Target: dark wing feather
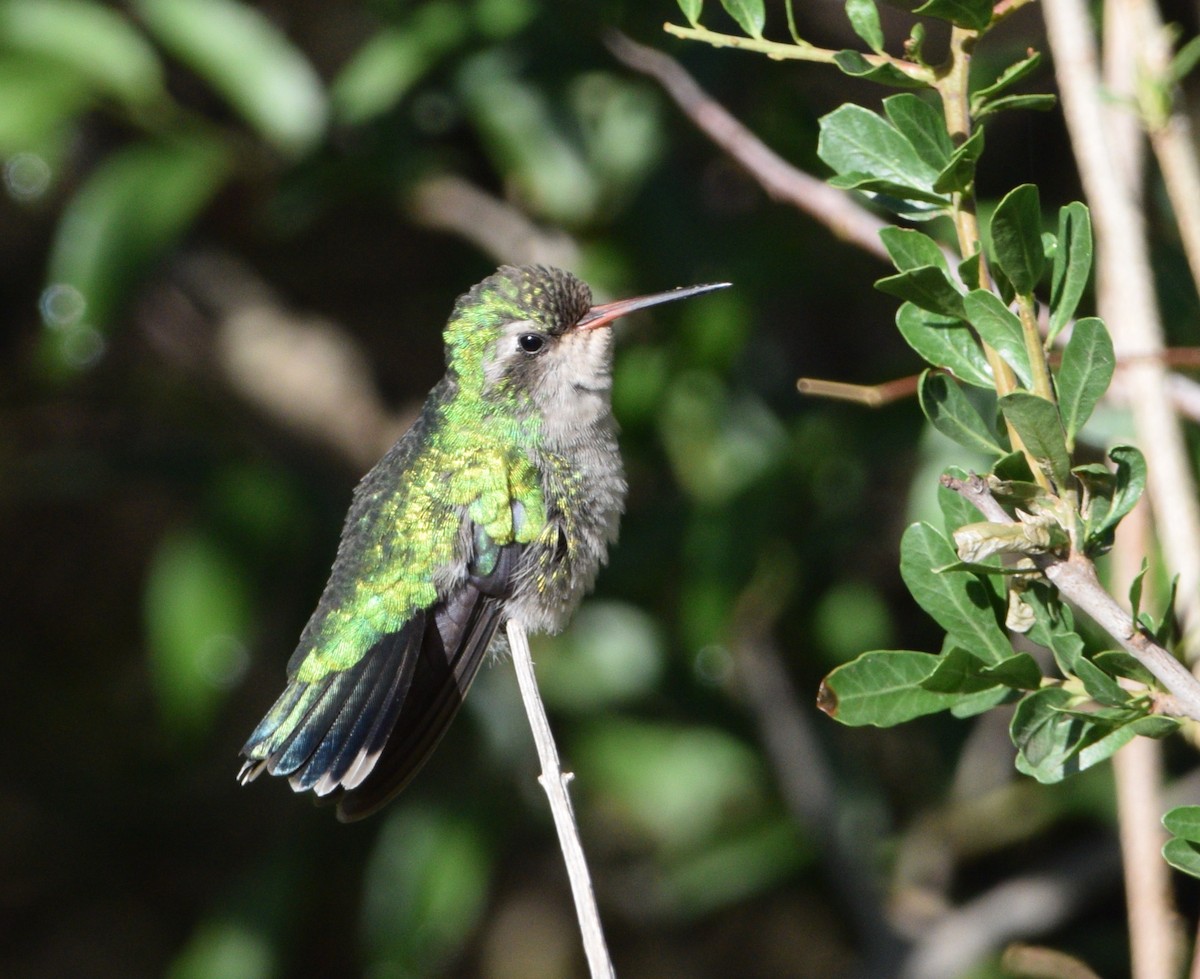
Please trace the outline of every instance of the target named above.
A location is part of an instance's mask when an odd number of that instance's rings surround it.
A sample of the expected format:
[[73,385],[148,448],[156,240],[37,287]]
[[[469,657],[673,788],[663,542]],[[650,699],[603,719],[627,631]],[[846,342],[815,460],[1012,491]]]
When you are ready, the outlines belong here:
[[[353,762],[388,694],[395,694],[400,700],[412,676],[425,627],[425,613],[419,611],[402,629],[383,637],[350,669],[331,673],[310,685],[293,678],[277,703],[241,750],[247,760],[240,776],[243,782],[252,780],[265,768],[270,774],[290,776],[292,787],[298,791],[314,788],[348,752]],[[293,722],[289,715],[305,697],[308,705],[302,716]],[[291,729],[281,726],[285,718]]]
[[313,790],[321,798],[338,803],[338,817],[344,821],[360,819],[378,810],[405,787],[429,757],[461,706],[501,621],[504,601],[510,594],[524,546],[514,544],[492,550],[493,566],[487,575],[475,574],[430,609],[416,612],[403,628],[382,638],[351,668],[329,674],[312,685],[294,679],[241,751],[247,759],[239,777],[246,783],[265,770],[274,775],[288,775],[294,791]]
[[[322,786],[335,784],[341,778],[337,771],[339,762],[346,757],[345,769],[357,755],[372,722],[378,714],[387,691],[404,676],[411,676],[410,656],[397,663],[385,649],[373,649],[364,659],[362,672],[332,725],[301,767],[294,771],[289,781],[295,791],[316,790],[320,796]],[[386,636],[382,643],[395,642],[401,639],[401,633]]]
[[501,549],[494,570],[485,577],[473,576],[460,590],[432,609],[430,627],[426,629],[407,697],[374,767],[359,785],[345,785],[347,791],[338,800],[338,818],[343,821],[355,821],[378,811],[412,780],[440,741],[463,702],[500,624],[504,598],[511,593],[512,582],[523,547],[511,545]]

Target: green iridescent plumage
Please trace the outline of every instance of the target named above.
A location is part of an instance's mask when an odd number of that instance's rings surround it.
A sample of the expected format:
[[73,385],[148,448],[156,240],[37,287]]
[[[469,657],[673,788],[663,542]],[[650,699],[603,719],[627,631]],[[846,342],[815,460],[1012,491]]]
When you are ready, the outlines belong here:
[[560,628],[592,581],[615,534],[625,489],[610,410],[610,333],[598,328],[630,309],[708,288],[594,308],[586,285],[566,272],[538,267],[503,268],[458,299],[445,333],[448,373],[432,392],[418,421],[365,478],[356,490],[328,585],[289,662],[287,687],[244,746],[243,782],[264,771],[288,776],[294,788],[337,799],[341,818],[358,818],[386,803],[421,766],[459,707],[501,620],[515,617],[531,630]]

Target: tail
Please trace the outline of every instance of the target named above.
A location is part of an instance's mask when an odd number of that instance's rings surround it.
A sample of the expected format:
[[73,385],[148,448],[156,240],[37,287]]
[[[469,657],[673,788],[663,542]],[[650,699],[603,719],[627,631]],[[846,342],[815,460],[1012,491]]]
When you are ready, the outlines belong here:
[[374,813],[403,789],[420,770],[448,728],[468,692],[499,625],[505,588],[495,587],[514,570],[517,549],[504,548],[496,571],[486,579],[473,578],[451,597],[414,615],[401,630],[384,636],[353,666],[310,683],[293,679],[240,751],[245,760],[237,777],[245,785],[264,772],[287,777],[294,792],[313,791],[319,799],[337,803],[339,820],[353,821]]

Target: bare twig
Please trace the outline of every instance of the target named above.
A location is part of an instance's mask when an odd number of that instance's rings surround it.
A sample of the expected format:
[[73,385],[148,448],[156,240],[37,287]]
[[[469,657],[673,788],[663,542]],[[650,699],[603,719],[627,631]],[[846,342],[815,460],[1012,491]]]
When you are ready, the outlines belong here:
[[1142,190],[1146,153],[1141,124],[1135,112],[1129,111],[1137,102],[1138,73],[1136,33],[1138,28],[1126,0],[1104,0],[1103,15],[1104,30],[1101,40],[1102,74],[1105,96],[1106,135],[1115,163],[1129,193],[1139,207],[1142,203]]
[[1112,45],[1126,47],[1142,73],[1137,91],[1142,121],[1146,126],[1172,208],[1194,282],[1200,289],[1200,165],[1183,92],[1171,74],[1172,47],[1171,34],[1164,25],[1158,7],[1150,0],[1109,0],[1114,5],[1124,9],[1131,29],[1120,32]]
[[1116,753],[1113,760],[1131,950],[1132,976],[1136,979],[1156,979],[1177,974],[1180,950],[1176,938],[1177,921],[1170,890],[1169,869],[1160,854],[1167,837],[1160,820],[1164,808],[1161,797],[1161,744],[1149,738],[1135,738]]
[[541,227],[512,205],[487,193],[464,179],[454,176],[438,176],[424,179],[415,186],[408,199],[409,209],[414,219],[425,226],[459,235],[499,262],[518,264],[541,264],[569,268],[578,266],[579,250],[574,240],[564,232]]
[[770,634],[785,605],[790,576],[779,574],[770,562],[765,560],[735,606],[731,644],[741,693],[754,716],[761,739],[791,817],[821,841],[818,851],[836,892],[845,901],[862,940],[866,961],[860,973],[865,977],[894,975],[894,962],[904,946],[884,907],[883,889],[869,859],[864,859],[861,840],[849,827],[835,776],[807,711],[801,707],[791,680]]
[[880,407],[917,394],[919,375],[911,375],[875,385],[861,385],[815,378],[804,377],[797,380],[796,385],[799,392],[803,394],[858,403],[872,408]]
[[[1103,587],[1099,580],[1094,563],[1082,554],[1073,553],[1068,556],[1045,554],[1034,558],[1040,569],[1069,602],[1083,611],[1144,666],[1176,697],[1179,706],[1189,718],[1200,720],[1200,682],[1167,650],[1155,642],[1134,624],[1130,616]],[[987,484],[982,478],[973,475],[965,480],[943,475],[942,484],[967,499],[990,521],[1007,525],[1016,522],[992,496]]]
[[[238,394],[276,422],[339,453],[357,470],[372,465],[412,421],[418,406],[392,413],[378,392],[368,358],[358,341],[342,325],[323,317],[290,309],[280,296],[240,260],[224,252],[196,251],[180,256],[171,269],[172,288],[157,290],[151,298],[154,308],[141,317],[148,336],[160,352],[189,368],[213,371]],[[190,337],[186,324],[193,320],[206,325],[199,338]]]
[[[1159,741],[1137,737],[1115,754],[1113,765],[1131,952],[1131,972],[1134,979],[1155,979],[1176,974],[1180,950],[1177,928],[1177,917],[1170,886],[1168,865],[1159,857],[1166,835],[1160,819],[1164,808],[1162,796],[1162,746]],[[1149,549],[1151,529],[1148,510],[1143,502],[1124,518],[1118,528],[1110,562],[1113,593],[1126,595]],[[1161,712],[1164,706],[1160,701],[1154,708]]]
[[1189,972],[1189,979],[1200,979],[1200,926],[1198,926],[1195,942],[1195,948],[1193,954],[1193,958]]
[[898,973],[903,979],[954,979],[1011,940],[1045,934],[1067,920],[1118,876],[1118,848],[1107,838],[1101,841],[1083,842],[1045,862],[1037,872],[1009,878],[943,916],[921,938]]
[[521,623],[510,619],[507,624],[507,633],[522,698],[530,723],[542,768],[539,780],[548,798],[566,865],[592,979],[612,979],[614,972],[605,941],[588,869],[567,788],[572,775],[563,772],[555,743],[538,689],[526,633]]
[[1101,979],[1096,973],[1080,960],[1054,949],[1018,944],[1007,948],[1001,960],[1002,969],[1024,979]]
[[[1166,835],[1161,824],[1162,800],[1161,743],[1137,737],[1114,755],[1113,767],[1130,947],[1131,972],[1134,979],[1153,979],[1174,974],[1179,950],[1174,927],[1176,916],[1171,893],[1168,868],[1159,854]],[[1132,206],[1142,210],[1146,152],[1139,118],[1128,109],[1139,101],[1142,48],[1152,43],[1144,35],[1144,20],[1153,15],[1136,9],[1141,0],[1106,0],[1104,9],[1103,72],[1108,99],[1106,109],[1109,143]],[[1153,532],[1148,507],[1144,501],[1123,520],[1118,529],[1110,560],[1112,593],[1126,595],[1150,548]]]
[[[774,60],[795,60],[835,65],[840,50],[822,48],[801,40],[794,43],[784,43],[741,35],[733,35],[711,31],[703,27],[687,27],[666,23],[663,30],[680,38],[706,43],[719,48],[725,47],[750,51],[765,54]],[[874,66],[889,65],[913,79],[929,82],[933,81],[934,73],[929,67],[882,53],[862,53],[863,60]]]
[[834,235],[885,261],[890,260],[879,236],[879,231],[889,225],[858,204],[845,193],[794,167],[773,151],[702,89],[678,62],[658,50],[636,43],[621,33],[611,32],[605,41],[615,57],[628,67],[656,80],[692,122],[751,175],[773,199],[790,204],[827,226]]
[[[818,378],[802,377],[795,383],[800,394],[858,403],[870,407],[880,407],[917,394],[919,375],[910,375],[873,385],[864,385]],[[1169,396],[1176,410],[1183,416],[1200,422],[1200,384],[1179,374],[1169,374],[1168,379]],[[1160,357],[1163,362],[1173,367],[1200,368],[1200,347],[1166,348]],[[1118,373],[1114,383],[1106,396],[1117,403],[1127,403],[1128,395]],[[1146,360],[1144,356],[1134,356],[1118,359],[1117,368]],[[1061,358],[1056,354],[1051,354],[1050,363],[1055,365]]]
[[[1118,355],[1160,355],[1163,348],[1162,330],[1155,298],[1143,221],[1112,151],[1101,95],[1093,29],[1084,0],[1045,0],[1043,7],[1066,118],[1079,169],[1095,221],[1099,262],[1097,281],[1101,312],[1112,331]],[[1165,530],[1160,536],[1168,569],[1180,577],[1179,600],[1181,618],[1190,635],[1200,627],[1200,508],[1179,421],[1168,394],[1167,375],[1160,361],[1152,358],[1124,369],[1138,438],[1151,470],[1148,491],[1158,526]]]

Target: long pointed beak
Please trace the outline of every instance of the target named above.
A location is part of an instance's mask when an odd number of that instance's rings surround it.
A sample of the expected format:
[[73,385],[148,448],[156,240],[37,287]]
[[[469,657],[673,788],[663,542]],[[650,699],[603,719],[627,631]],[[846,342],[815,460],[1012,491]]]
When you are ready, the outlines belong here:
[[724,282],[684,287],[644,296],[616,301],[592,307],[577,323],[576,330],[592,330],[609,325],[620,317],[648,307],[721,289],[727,288],[732,283]]

